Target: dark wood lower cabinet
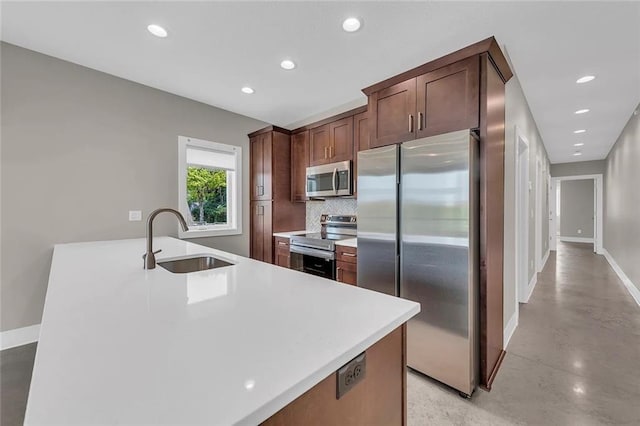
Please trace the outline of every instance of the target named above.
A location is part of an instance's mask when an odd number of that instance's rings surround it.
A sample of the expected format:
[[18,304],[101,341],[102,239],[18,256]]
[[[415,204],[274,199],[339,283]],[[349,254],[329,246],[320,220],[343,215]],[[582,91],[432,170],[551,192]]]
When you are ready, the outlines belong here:
[[279,237],[274,237],[274,251],[275,255],[274,262],[277,266],[281,266],[283,267],[290,268],[289,238]]
[[353,285],[357,285],[357,264],[337,261],[336,266],[336,280],[340,282]]
[[353,285],[357,285],[357,248],[348,246],[336,245],[336,280],[340,282]]
[[364,425],[371,426],[406,426],[406,325],[402,325],[366,350],[366,378],[339,399],[336,400],[337,378],[334,372],[264,422],[263,426],[289,426],[294,425],[317,426],[335,425],[346,426]]

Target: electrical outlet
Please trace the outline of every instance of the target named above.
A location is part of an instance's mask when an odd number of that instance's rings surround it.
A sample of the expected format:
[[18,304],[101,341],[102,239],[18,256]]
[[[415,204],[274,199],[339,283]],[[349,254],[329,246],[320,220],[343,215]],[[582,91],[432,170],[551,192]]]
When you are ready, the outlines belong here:
[[366,352],[363,352],[341,368],[336,372],[337,380],[336,399],[340,399],[345,394],[365,378],[366,372]]
[[129,211],[129,221],[141,221],[142,219],[142,211],[138,210],[134,210],[136,211]]

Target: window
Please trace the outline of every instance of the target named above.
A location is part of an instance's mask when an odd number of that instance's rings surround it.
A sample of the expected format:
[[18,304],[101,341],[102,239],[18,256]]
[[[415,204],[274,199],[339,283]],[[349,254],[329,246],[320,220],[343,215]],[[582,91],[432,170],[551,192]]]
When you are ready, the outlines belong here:
[[179,209],[189,224],[189,230],[185,232],[180,230],[179,234],[181,238],[189,238],[241,234],[242,215],[241,208],[241,186],[239,182],[241,174],[241,147],[217,143],[180,136],[179,141]]

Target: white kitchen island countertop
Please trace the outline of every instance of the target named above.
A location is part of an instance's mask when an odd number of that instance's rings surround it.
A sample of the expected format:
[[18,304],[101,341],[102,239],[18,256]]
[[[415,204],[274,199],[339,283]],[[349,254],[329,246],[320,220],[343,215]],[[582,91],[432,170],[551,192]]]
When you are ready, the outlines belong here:
[[419,304],[167,237],[159,237],[154,240],[154,249],[162,249],[157,261],[180,256],[208,253],[235,264],[227,267],[188,274],[174,274],[160,267],[146,271],[142,269],[145,240],[139,239],[57,245],[54,252],[25,420],[26,425],[168,424],[255,425],[265,420],[367,348],[419,312]]

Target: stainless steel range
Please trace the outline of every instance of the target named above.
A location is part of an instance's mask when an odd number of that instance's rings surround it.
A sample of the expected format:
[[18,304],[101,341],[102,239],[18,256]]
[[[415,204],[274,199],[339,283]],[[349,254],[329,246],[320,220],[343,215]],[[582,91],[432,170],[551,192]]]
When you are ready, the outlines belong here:
[[321,217],[321,232],[291,236],[290,241],[291,269],[293,269],[335,280],[336,278],[335,255],[335,242],[337,241],[356,237],[357,233],[357,220],[355,215],[331,215],[323,214]]

